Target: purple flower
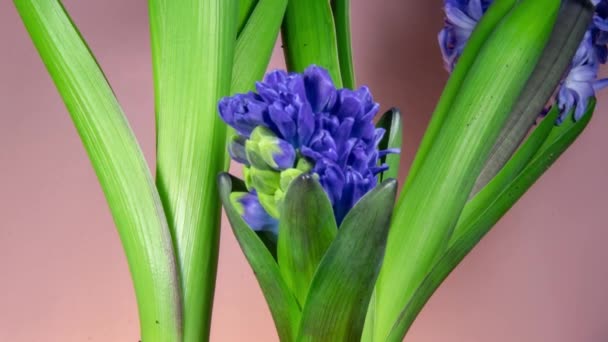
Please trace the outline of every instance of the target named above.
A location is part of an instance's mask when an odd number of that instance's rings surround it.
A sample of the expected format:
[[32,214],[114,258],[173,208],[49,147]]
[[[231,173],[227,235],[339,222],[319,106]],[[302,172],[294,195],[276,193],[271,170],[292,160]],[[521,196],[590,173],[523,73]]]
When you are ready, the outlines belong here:
[[454,69],[455,64],[462,53],[467,42],[475,27],[493,0],[445,0],[445,28],[439,32],[439,41],[442,54],[444,61],[445,68],[450,72]]
[[[293,174],[293,170],[300,172],[313,172],[319,176],[319,181],[331,201],[338,224],[362,196],[376,186],[378,173],[386,170],[386,166],[379,166],[379,157],[387,153],[399,153],[395,150],[379,151],[378,145],[384,133],[383,129],[376,129],[372,121],[380,106],[374,101],[368,88],[362,87],[356,90],[336,89],[327,71],[317,66],[311,66],[302,74],[274,71],[268,74],[263,81],[256,84],[256,93],[235,96],[222,99],[219,106],[220,115],[225,122],[236,129],[240,136],[234,139],[234,145],[230,148],[233,159],[252,169],[246,173],[252,178],[257,174],[254,169],[269,169],[282,175]],[[264,196],[258,196],[260,205],[255,210],[265,210],[276,217],[276,200],[280,201],[286,189],[286,184],[280,185],[265,172],[269,180],[262,184]],[[257,143],[259,129],[266,133],[269,144]],[[266,156],[257,160],[256,155]],[[250,186],[250,190],[255,191],[255,186]]]
[[605,87],[608,85],[608,79],[598,80],[598,71],[599,65],[598,60],[599,56],[595,52],[595,51],[589,30],[585,35],[584,39],[577,51],[571,65],[570,71],[567,76],[563,79],[557,95],[557,104],[562,114],[559,119],[559,122],[563,121],[567,113],[574,109],[574,119],[579,120],[585,113],[589,100],[594,96],[596,91]]
[[278,221],[268,214],[261,205],[256,192],[253,191],[248,193],[244,192],[236,192],[231,195],[231,200],[239,213],[246,223],[255,231],[269,231],[277,233],[278,231]]
[[[596,7],[592,23],[578,49],[567,73],[560,84],[556,98],[560,111],[559,124],[574,108],[574,117],[576,121],[583,116],[590,98],[594,96],[596,91],[608,86],[608,80],[597,80],[599,64],[605,64],[608,56],[608,0],[591,0]],[[446,16],[444,28],[439,32],[439,42],[446,69],[451,72],[454,68],[473,30],[493,0],[445,0],[445,10]]]

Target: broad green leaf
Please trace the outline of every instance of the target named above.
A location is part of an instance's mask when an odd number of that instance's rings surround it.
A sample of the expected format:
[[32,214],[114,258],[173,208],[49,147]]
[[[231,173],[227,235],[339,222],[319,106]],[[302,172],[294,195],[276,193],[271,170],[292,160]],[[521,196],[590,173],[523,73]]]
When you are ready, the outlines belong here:
[[384,182],[363,197],[347,215],[341,225],[337,236],[325,254],[314,277],[303,311],[298,341],[356,341],[360,339],[366,312],[382,260],[398,183],[392,179]]
[[231,83],[238,14],[238,0],[149,0],[155,92],[157,139],[157,184],[172,234],[177,256],[184,299],[184,342],[208,340],[217,262],[220,220],[220,209],[216,177],[225,168],[227,156],[226,149],[226,127],[217,114],[217,104],[220,98],[229,94]]
[[331,0],[332,11],[334,19],[336,32],[339,60],[343,86],[347,88],[353,89],[356,87],[356,83],[353,62],[350,28],[350,0]]
[[243,29],[247,23],[253,11],[259,0],[238,0],[238,6],[239,10],[238,17],[237,36],[240,36]]
[[279,33],[287,5],[287,0],[257,0],[257,4],[253,10],[246,24],[237,41],[235,51],[235,59],[233,68],[231,93],[243,93],[253,89],[255,82],[262,79],[267,68]]
[[283,24],[283,46],[288,70],[295,72],[303,72],[308,66],[315,64],[328,70],[337,88],[342,88],[342,80],[335,26],[331,8],[328,0],[289,0]]
[[297,328],[300,318],[300,309],[295,298],[282,277],[277,262],[260,238],[244,221],[230,201],[230,193],[234,191],[246,191],[244,183],[226,173],[221,173],[218,178],[220,197],[231,225],[233,232],[257,279],[270,309],[280,340],[286,342],[295,341]]
[[[385,134],[379,145],[379,150],[384,150],[397,148],[401,150],[402,142],[402,122],[401,113],[398,108],[393,108],[384,113],[376,125],[376,127],[385,129]],[[389,166],[389,169],[380,175],[381,180],[392,178],[397,179],[399,174],[400,154],[390,154],[380,158],[380,164],[385,164]]]
[[392,227],[387,244],[385,259],[376,287],[374,340],[384,340],[407,301],[445,248],[471,190],[508,115],[536,64],[550,35],[559,7],[559,2],[554,0],[523,0],[514,8],[496,28],[479,52],[450,108],[450,114],[445,119],[441,128],[441,134],[437,135],[417,173],[408,188],[404,190],[396,206]]
[[467,202],[462,212],[453,234],[450,239],[450,242],[458,240],[465,225],[460,224],[460,222],[469,220],[471,216],[478,216],[480,212],[486,209],[489,203],[493,202],[496,196],[512,183],[513,179],[519,175],[522,169],[526,167],[530,161],[546,141],[550,133],[555,130],[555,123],[559,115],[559,110],[557,106],[553,106],[549,113],[533,131],[508,162],[503,167],[497,175],[479,192]]
[[588,113],[578,122],[574,122],[571,117],[569,121],[553,129],[543,145],[526,167],[506,186],[493,186],[494,181],[500,183],[500,178],[506,178],[501,173],[510,173],[514,168],[512,164],[519,164],[521,158],[517,155],[524,149],[526,155],[539,146],[535,142],[528,145],[528,139],[520,149],[491,182],[477,194],[473,201],[481,195],[493,200],[475,211],[460,219],[454,238],[450,241],[450,245],[434,265],[401,313],[390,334],[386,341],[401,341],[407,331],[424,305],[439,286],[451,272],[496,223],[524,194],[571,144],[580,134],[588,124],[593,112],[594,102],[589,104]]
[[466,46],[446,84],[443,91],[424,136],[417,151],[416,156],[411,166],[405,183],[403,187],[404,191],[409,188],[409,185],[416,176],[421,165],[424,161],[435,139],[437,138],[445,120],[451,112],[451,106],[459,94],[462,85],[470,69],[477,60],[477,56],[487,40],[499,24],[510,12],[519,0],[495,0],[488,9],[476,26],[472,34],[468,40]]
[[593,17],[594,7],[588,0],[565,0],[548,43],[540,59],[538,64],[517,101],[491,152],[490,156],[476,182],[471,193],[471,197],[475,194],[493,178],[512,155],[524,139],[535,121],[538,115],[544,108],[562,79],[564,72],[570,65],[574,56]]
[[337,226],[332,206],[325,192],[319,183],[311,175],[305,174],[293,180],[288,189],[283,201],[280,212],[280,218],[278,246],[278,262],[283,278],[301,304],[304,303],[315,272],[322,258],[337,234]]
[[131,273],[137,299],[142,339],[146,341],[181,341],[181,307],[178,277],[170,234],[165,215],[150,173],[138,144],[108,83],[86,44],[59,1],[53,0],[15,0],[14,3],[69,112],[91,161],[105,195],[124,248]]

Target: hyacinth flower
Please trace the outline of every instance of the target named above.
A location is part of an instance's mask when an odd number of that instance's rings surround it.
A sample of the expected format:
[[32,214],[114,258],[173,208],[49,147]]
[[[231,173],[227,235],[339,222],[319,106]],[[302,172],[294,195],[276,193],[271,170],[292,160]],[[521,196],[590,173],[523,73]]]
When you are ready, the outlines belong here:
[[[256,91],[224,98],[219,103],[219,116],[235,130],[228,149],[233,160],[244,165],[243,182],[223,173],[219,180],[222,198],[235,234],[257,277],[271,308],[279,334],[283,340],[294,340],[299,329],[305,329],[301,336],[317,336],[322,330],[314,323],[326,292],[336,291],[336,285],[348,292],[343,285],[348,278],[367,279],[367,287],[354,286],[352,295],[357,301],[339,301],[335,307],[325,309],[350,314],[352,320],[343,336],[356,336],[367,309],[361,302],[370,297],[378,267],[353,267],[352,262],[358,259],[367,266],[378,264],[381,257],[396,190],[396,182],[392,180],[378,181],[389,168],[381,159],[399,152],[398,148],[383,148],[390,133],[374,125],[373,120],[379,109],[367,86],[354,90],[336,88],[327,70],[311,65],[302,74],[271,71],[263,81],[256,83]],[[278,289],[293,312],[286,317],[274,303]],[[274,278],[263,273],[274,268]],[[395,116],[394,111],[389,111],[384,118]],[[302,326],[297,329],[292,326],[296,323]],[[360,249],[351,248],[360,244]]]
[[234,92],[250,89],[264,74],[279,32],[287,1],[190,0],[182,1],[150,0],[149,6],[155,93],[157,140],[156,182],[110,86],[78,30],[59,0],[14,0],[15,5],[72,118],[99,179],[123,245],[131,273],[138,306],[141,340],[149,342],[208,341],[217,261],[220,209],[216,178],[219,172],[226,169],[226,127],[216,115],[216,104],[219,99]]

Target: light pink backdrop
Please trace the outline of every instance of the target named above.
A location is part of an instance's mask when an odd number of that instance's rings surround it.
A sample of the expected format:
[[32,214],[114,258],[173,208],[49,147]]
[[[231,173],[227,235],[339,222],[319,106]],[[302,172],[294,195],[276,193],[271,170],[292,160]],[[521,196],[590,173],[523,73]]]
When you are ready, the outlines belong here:
[[[134,296],[121,246],[96,178],[65,109],[9,0],[0,2],[0,195],[0,341],[138,341],[138,324]],[[606,220],[608,216],[608,164],[607,149],[608,97],[605,92],[589,129],[545,177],[529,192],[447,280],[422,313],[406,342],[452,341],[514,341],[589,342],[608,341],[608,271],[603,261],[608,259]],[[436,45],[436,33],[442,24],[441,1],[386,0],[382,1],[353,1],[354,47],[359,84],[369,84],[384,109],[397,104],[406,115],[404,165],[408,165],[446,78]],[[154,163],[153,99],[146,0],[64,1],[97,56],[124,107],[149,162]],[[212,339],[216,341],[276,341],[272,320],[253,277],[224,220]],[[283,67],[280,51],[273,58],[271,68]]]

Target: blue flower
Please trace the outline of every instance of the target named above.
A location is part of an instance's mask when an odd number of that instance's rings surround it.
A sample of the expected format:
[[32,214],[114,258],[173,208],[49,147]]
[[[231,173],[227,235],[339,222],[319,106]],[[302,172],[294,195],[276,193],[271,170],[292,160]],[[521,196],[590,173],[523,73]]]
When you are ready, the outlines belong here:
[[[399,153],[395,150],[379,151],[377,147],[385,131],[375,127],[372,120],[380,109],[366,86],[356,90],[336,89],[327,71],[317,66],[311,66],[302,74],[274,71],[269,73],[262,82],[256,83],[256,91],[222,99],[219,104],[220,117],[228,124],[236,129],[238,136],[233,138],[229,151],[234,160],[245,165],[245,180],[250,191],[248,199],[258,199],[241,204],[250,206],[249,211],[264,210],[272,219],[278,219],[278,207],[290,181],[303,172],[311,172],[317,175],[332,204],[337,222],[340,223],[348,212],[362,196],[376,186],[378,173],[386,170],[386,166],[379,165],[379,158],[387,153]],[[259,227],[265,225],[267,217],[260,214],[255,217],[264,218],[254,226]]]
[[238,212],[247,224],[255,231],[270,231],[276,233],[278,232],[278,221],[267,213],[263,208],[260,203],[256,193],[253,191],[249,193],[243,192],[236,192],[231,194],[231,200]]
[[[594,96],[596,91],[608,86],[608,80],[598,80],[598,73],[599,65],[606,63],[608,55],[608,0],[591,0],[596,7],[593,21],[578,49],[567,73],[561,82],[556,95],[556,102],[560,111],[559,124],[574,108],[574,117],[577,121],[583,116],[590,98]],[[446,16],[444,28],[439,32],[439,42],[446,69],[451,72],[464,49],[466,43],[475,27],[493,0],[445,0],[445,10]]]

